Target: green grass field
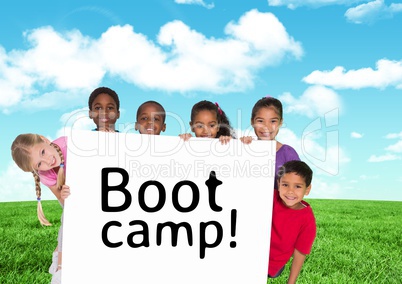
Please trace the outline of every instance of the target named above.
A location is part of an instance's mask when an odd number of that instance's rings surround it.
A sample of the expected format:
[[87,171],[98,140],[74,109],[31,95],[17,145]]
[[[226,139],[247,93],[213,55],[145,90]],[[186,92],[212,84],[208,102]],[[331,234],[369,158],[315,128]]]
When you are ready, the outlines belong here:
[[[297,283],[402,283],[402,202],[326,200],[308,199],[316,216],[318,231],[311,255],[307,258],[304,266]],[[57,244],[57,230],[60,223],[61,209],[57,201],[44,201],[43,206],[46,216],[55,225],[51,227],[42,227],[36,219],[36,202],[20,202],[0,203],[0,284],[50,283],[51,278],[47,271],[51,261],[51,255]],[[275,279],[271,279],[266,283],[286,283],[290,265],[288,265],[281,276]]]
[[52,252],[57,245],[57,235],[62,209],[57,201],[43,201],[42,204],[45,214],[49,221],[55,225],[48,227],[42,227],[39,222],[36,216],[36,202],[18,202],[0,203],[0,283],[5,284],[29,284],[50,283],[51,275],[47,272],[51,262]]

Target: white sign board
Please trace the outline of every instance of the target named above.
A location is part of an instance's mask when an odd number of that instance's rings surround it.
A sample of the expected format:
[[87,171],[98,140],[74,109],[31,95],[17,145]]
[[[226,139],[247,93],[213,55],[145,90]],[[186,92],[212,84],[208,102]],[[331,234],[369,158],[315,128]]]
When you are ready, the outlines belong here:
[[266,284],[267,276],[272,207],[275,153],[275,143],[270,141],[255,141],[246,146],[238,140],[232,140],[226,145],[221,145],[218,139],[203,139],[193,138],[185,142],[178,137],[156,136],[127,133],[109,133],[90,131],[73,131],[68,138],[67,182],[71,189],[71,194],[65,202],[64,216],[62,284],[89,283],[125,283],[146,284],[169,283],[176,284],[201,283]]

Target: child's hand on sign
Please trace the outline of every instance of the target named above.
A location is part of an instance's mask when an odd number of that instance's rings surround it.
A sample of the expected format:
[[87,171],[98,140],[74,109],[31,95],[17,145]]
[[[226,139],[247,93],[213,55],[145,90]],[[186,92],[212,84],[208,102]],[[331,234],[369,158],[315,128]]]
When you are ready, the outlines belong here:
[[70,187],[67,185],[63,185],[61,189],[61,194],[60,192],[61,198],[61,200],[64,201],[70,194]]
[[192,134],[188,133],[184,133],[186,134],[179,134],[179,137],[185,141],[188,141],[192,136]]
[[250,144],[253,140],[252,136],[245,136],[240,138],[241,142],[243,142],[245,144]]

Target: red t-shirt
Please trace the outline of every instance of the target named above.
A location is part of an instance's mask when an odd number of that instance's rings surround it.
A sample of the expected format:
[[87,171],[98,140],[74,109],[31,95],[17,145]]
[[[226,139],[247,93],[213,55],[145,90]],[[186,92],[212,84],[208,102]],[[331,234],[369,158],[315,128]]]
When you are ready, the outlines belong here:
[[292,256],[295,248],[303,254],[309,254],[316,236],[316,226],[314,214],[310,206],[307,202],[303,201],[302,202],[306,207],[299,210],[290,209],[284,205],[279,196],[279,192],[274,190],[272,222],[271,233],[270,252],[268,270],[268,274],[274,276],[289,260]]

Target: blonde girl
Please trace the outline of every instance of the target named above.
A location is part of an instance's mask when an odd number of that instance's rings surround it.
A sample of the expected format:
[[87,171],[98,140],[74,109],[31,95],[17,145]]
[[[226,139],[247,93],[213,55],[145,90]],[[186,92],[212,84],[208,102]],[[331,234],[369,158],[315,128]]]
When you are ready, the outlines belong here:
[[[67,160],[67,137],[61,137],[51,142],[41,135],[28,133],[29,134],[21,134],[17,136],[12,144],[11,149],[12,157],[19,168],[25,172],[31,172],[34,178],[37,201],[37,212],[38,218],[41,224],[47,226],[51,225],[44,215],[41,203],[41,189],[40,182],[48,187],[60,202],[62,207],[64,204],[64,200],[70,193],[70,189],[65,183]],[[61,259],[61,252],[62,226],[60,226],[58,241],[58,246],[53,255],[53,262],[49,270],[50,273],[54,274],[53,279],[55,276],[58,270],[57,278],[60,279]],[[52,283],[58,283],[58,281],[52,279]]]

